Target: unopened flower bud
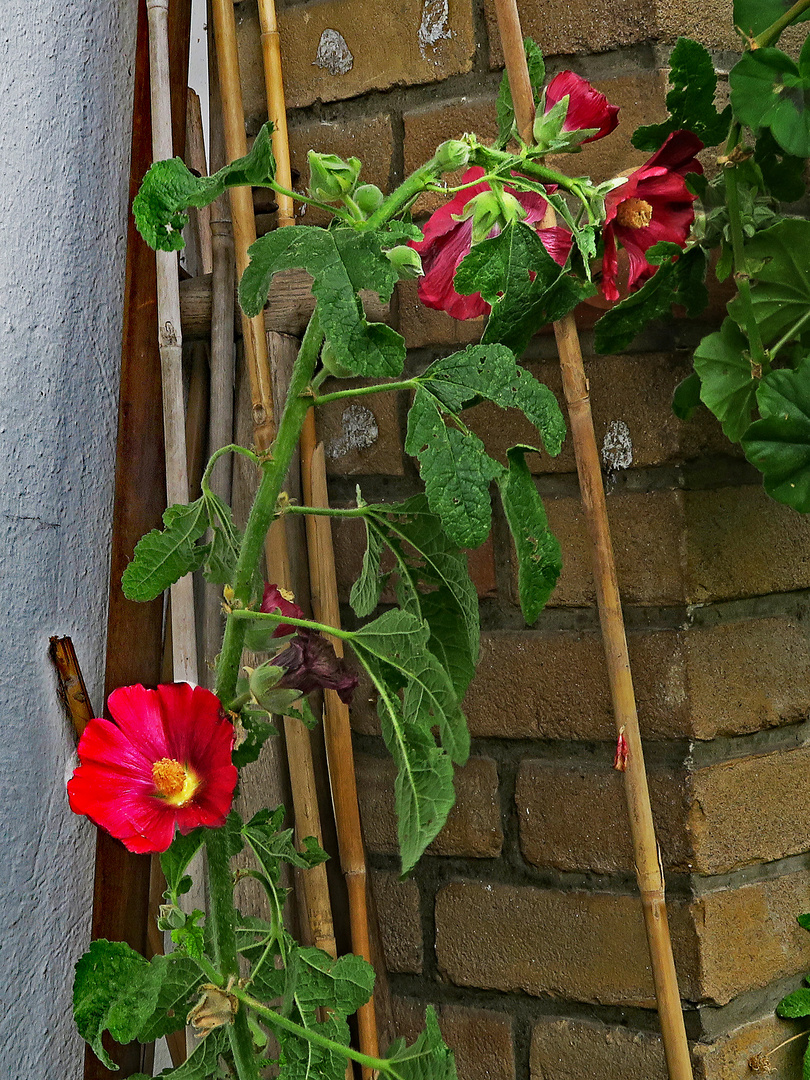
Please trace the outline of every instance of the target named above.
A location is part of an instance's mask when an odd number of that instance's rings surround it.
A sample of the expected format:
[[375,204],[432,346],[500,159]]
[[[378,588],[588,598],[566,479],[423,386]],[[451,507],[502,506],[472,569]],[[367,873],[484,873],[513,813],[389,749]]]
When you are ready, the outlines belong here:
[[400,280],[412,280],[424,275],[420,255],[412,248],[406,245],[400,245],[385,252],[387,257],[397,271]]
[[442,172],[451,172],[466,167],[469,161],[470,147],[465,143],[459,140],[447,140],[438,147],[434,156],[434,160]]
[[290,705],[302,695],[298,689],[279,688],[278,684],[286,672],[283,667],[276,666],[270,661],[249,672],[249,689],[256,703],[272,715],[283,715]]
[[159,906],[158,928],[163,931],[179,929],[185,926],[187,921],[187,915],[180,909],[172,904],[164,904]]
[[351,377],[354,373],[339,362],[330,343],[326,342],[323,347],[321,353],[321,361],[323,366],[333,377],[342,379]]
[[362,163],[356,158],[350,158],[347,162],[333,154],[321,154],[310,150],[307,155],[310,169],[309,193],[313,198],[325,202],[337,202],[345,195],[350,194],[357,182]]
[[358,186],[353,195],[354,200],[361,212],[365,217],[369,217],[379,208],[383,201],[384,197],[383,193],[380,188],[373,184],[367,184]]
[[500,230],[513,220],[522,220],[526,212],[516,197],[505,191],[495,192],[490,190],[481,193],[469,201],[462,219],[473,217],[472,243],[476,244],[487,238],[496,227]]

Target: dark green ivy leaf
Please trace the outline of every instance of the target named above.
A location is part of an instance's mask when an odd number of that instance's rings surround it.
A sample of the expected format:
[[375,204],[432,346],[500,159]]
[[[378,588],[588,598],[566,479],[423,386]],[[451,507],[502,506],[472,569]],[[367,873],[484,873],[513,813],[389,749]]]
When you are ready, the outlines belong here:
[[737,443],[751,423],[751,414],[756,402],[757,382],[752,373],[748,342],[732,318],[726,318],[719,331],[709,335],[701,341],[694,355],[694,367],[701,384],[700,399],[721,422],[725,436]]
[[274,126],[267,122],[260,131],[249,154],[235,161],[210,177],[196,177],[179,157],[157,162],[150,168],[133,203],[133,211],[137,227],[149,247],[168,251],[179,250],[184,246],[181,231],[188,221],[187,208],[205,206],[221,195],[227,188],[246,185],[260,187],[268,187],[275,176],[275,161],[272,153],[271,134]]
[[715,108],[716,75],[710,54],[700,43],[680,36],[671,54],[669,82],[671,87],[665,99],[670,116],[664,123],[641,126],[635,132],[631,140],[634,147],[646,151],[657,151],[671,133],[683,129],[690,130],[700,138],[706,146],[715,146],[726,138],[731,120],[731,107],[726,107],[720,115]]
[[797,66],[786,54],[775,48],[760,48],[744,54],[729,74],[732,107],[737,118],[744,125],[754,130],[769,129],[778,145],[789,154],[802,158],[810,157],[810,45],[806,40]]
[[797,369],[772,371],[762,379],[757,394],[757,402],[762,418],[751,425],[741,440],[748,459],[763,473],[765,490],[775,499],[803,513],[810,512],[810,357],[804,359]]
[[[498,137],[494,148],[504,149],[512,137],[514,121],[514,107],[507,72],[504,71],[501,82],[496,105],[498,128]],[[524,41],[530,83],[532,87],[535,107],[540,105],[545,77],[545,66],[541,49],[531,38],[527,37]]]
[[201,498],[187,506],[174,504],[163,513],[164,530],[151,530],[137,544],[132,561],[122,575],[122,587],[126,599],[143,602],[153,600],[182,577],[200,567],[208,551],[207,547],[197,545],[196,541],[202,537],[209,525],[204,500]]
[[398,278],[397,272],[384,252],[398,241],[389,230],[358,231],[339,227],[328,230],[313,226],[304,229],[282,229],[273,231],[258,239],[249,250],[251,260],[239,284],[240,303],[248,315],[255,316],[265,305],[273,276],[280,271],[296,268],[305,270],[313,276],[313,293],[318,301],[317,312],[321,327],[339,365],[353,373],[367,377],[397,376],[402,370],[405,357],[404,339],[384,323],[367,323],[358,291],[372,288],[384,302],[390,298]]
[[527,624],[535,623],[555,587],[562,568],[562,558],[559,542],[550,530],[542,500],[525,461],[525,453],[534,452],[534,448],[518,445],[507,450],[508,471],[498,479],[505,515],[514,539],[519,567],[518,583],[521,608]]

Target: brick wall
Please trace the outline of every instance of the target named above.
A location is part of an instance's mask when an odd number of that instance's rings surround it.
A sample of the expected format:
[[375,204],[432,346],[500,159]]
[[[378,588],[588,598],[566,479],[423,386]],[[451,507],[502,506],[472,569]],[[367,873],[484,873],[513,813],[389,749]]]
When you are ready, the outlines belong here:
[[[773,1016],[774,1003],[810,969],[810,935],[796,927],[795,915],[810,909],[810,796],[806,718],[810,709],[810,530],[805,520],[765,498],[756,476],[726,442],[707,413],[684,425],[669,410],[672,389],[685,374],[699,328],[682,323],[645,333],[623,357],[593,357],[586,313],[582,323],[598,441],[623,424],[632,443],[632,466],[608,477],[608,498],[654,804],[668,885],[673,939],[698,1077],[709,1080],[746,1076],[747,1057],[775,1045],[794,1029]],[[494,540],[469,556],[485,627],[480,670],[466,701],[473,737],[473,757],[458,776],[458,802],[446,826],[408,882],[397,881],[391,775],[368,692],[358,694],[354,716],[363,816],[397,1017],[404,1035],[416,1029],[426,1003],[436,1004],[464,1080],[656,1080],[665,1076],[619,776],[611,769],[614,735],[583,523],[570,445],[555,462],[535,457],[531,463],[566,559],[560,585],[536,626],[525,628],[517,606],[512,555],[497,506]],[[302,172],[309,147],[362,157],[366,179],[386,187],[428,156],[440,140],[471,130],[490,136],[502,58],[491,0],[289,0],[280,11],[293,154]],[[521,0],[524,29],[544,46],[551,73],[573,66],[622,107],[620,132],[584,151],[576,168],[606,177],[644,159],[628,145],[634,126],[662,118],[667,49],[679,33],[695,34],[714,50],[721,71],[733,46],[730,0]],[[399,499],[418,489],[418,475],[402,449],[405,401],[388,394],[330,408],[321,419],[335,503],[349,502],[359,481],[367,498]],[[410,370],[481,334],[480,322],[459,323],[418,306],[413,287],[403,287],[395,315],[409,345]],[[265,120],[257,15],[252,0],[237,4],[249,131]],[[528,435],[519,419],[484,405],[470,413],[470,423],[499,454]],[[335,529],[343,601],[362,557],[358,534],[350,521]],[[526,366],[559,393],[553,339],[541,333],[526,352]],[[799,1075],[795,1043],[777,1060],[786,1075]]]

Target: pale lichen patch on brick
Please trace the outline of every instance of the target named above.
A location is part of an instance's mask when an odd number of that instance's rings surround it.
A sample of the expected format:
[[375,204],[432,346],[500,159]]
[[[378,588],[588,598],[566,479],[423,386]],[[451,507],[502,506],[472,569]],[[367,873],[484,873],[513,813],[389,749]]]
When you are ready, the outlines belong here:
[[354,59],[345,39],[339,32],[333,29],[327,28],[322,33],[313,65],[327,70],[334,76],[347,74],[353,67]]

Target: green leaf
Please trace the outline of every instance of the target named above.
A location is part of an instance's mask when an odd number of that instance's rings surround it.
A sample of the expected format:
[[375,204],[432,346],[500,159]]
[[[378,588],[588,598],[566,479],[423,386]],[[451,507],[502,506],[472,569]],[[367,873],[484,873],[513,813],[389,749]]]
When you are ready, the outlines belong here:
[[280,881],[280,867],[282,862],[305,869],[323,863],[329,856],[310,838],[305,839],[303,852],[296,850],[293,841],[293,829],[280,829],[286,812],[283,806],[273,810],[263,809],[258,812],[242,827],[242,833],[247,840],[262,869],[274,887],[278,886]]
[[[810,307],[810,220],[787,219],[757,234],[745,246],[745,256],[752,279],[751,298],[764,346],[769,346],[793,329],[801,330]],[[744,310],[738,296],[727,304],[729,314],[741,327],[745,326]]]
[[518,356],[523,352],[534,333],[543,326],[560,318],[596,290],[588,283],[582,283],[565,272],[548,253],[537,232],[521,222],[512,222],[500,233],[475,245],[459,266],[454,279],[454,288],[462,294],[480,293],[492,309],[481,343],[499,342],[508,347]]
[[647,151],[657,151],[672,132],[683,129],[691,130],[708,146],[715,146],[726,138],[731,121],[731,107],[726,107],[720,115],[715,108],[714,101],[717,80],[711,55],[700,43],[680,36],[671,54],[669,81],[671,86],[666,99],[669,118],[662,123],[638,127],[631,140],[634,147]]
[[695,247],[680,255],[677,261],[664,263],[641,288],[613,307],[595,325],[595,351],[601,354],[612,354],[621,352],[628,347],[639,332],[652,320],[670,316],[672,304],[684,305],[689,317],[694,317],[704,310],[708,302],[708,295],[705,284],[706,254],[702,249]]
[[[733,20],[735,25],[748,37],[759,35],[785,14],[791,5],[790,0],[734,0],[733,9]],[[792,21],[798,23],[810,18],[810,11],[804,11]]]
[[294,948],[288,961],[288,977],[292,979],[294,987],[293,996],[303,1023],[309,1026],[315,1021],[319,1007],[327,1009],[344,1019],[355,1012],[370,999],[373,990],[375,978],[374,968],[360,957],[349,953],[336,960],[318,948]]
[[384,302],[390,298],[397,280],[397,272],[384,252],[397,241],[393,232],[381,230],[359,232],[350,228],[323,229],[312,226],[305,229],[284,229],[272,231],[256,241],[249,250],[251,260],[239,284],[240,303],[247,314],[254,316],[264,308],[273,276],[280,271],[295,268],[303,269],[312,275],[320,325],[338,363],[350,372],[367,377],[395,376],[401,373],[405,357],[404,339],[384,323],[367,323],[358,291],[372,288]]
[[384,584],[380,563],[384,544],[384,540],[376,530],[369,529],[368,522],[364,521],[367,539],[360,576],[352,587],[349,600],[353,609],[358,616],[365,617],[371,614],[377,607]]
[[810,1015],[810,989],[805,988],[801,988],[789,994],[780,1001],[776,1008],[776,1014],[783,1018],[796,1018]]
[[244,732],[244,738],[234,749],[232,753],[233,763],[238,769],[257,760],[264,744],[268,738],[279,735],[279,731],[271,721],[267,712],[259,709],[246,707],[241,710],[239,718]]
[[204,568],[204,576],[209,582],[219,584],[230,584],[233,580],[242,540],[242,534],[233,521],[231,508],[212,491],[203,495],[213,534],[213,539]]
[[417,390],[409,415],[405,450],[418,458],[430,508],[439,517],[448,536],[460,547],[477,547],[487,538],[491,522],[491,507],[488,486],[502,468],[487,455],[482,442],[474,433],[447,426],[433,395],[421,386]]
[[549,528],[545,510],[534,480],[525,462],[525,454],[535,450],[531,447],[518,445],[507,450],[508,472],[499,479],[499,484],[505,515],[514,539],[519,565],[518,583],[521,608],[527,625],[535,622],[554,590],[562,568],[562,557],[559,543]]
[[[346,1059],[342,1054],[309,1042],[305,1039],[277,1028],[274,1032],[280,1048],[280,1063],[279,1080],[344,1080],[346,1073]],[[307,1025],[310,1029],[326,1038],[345,1046],[350,1046],[350,1034],[347,1022],[333,1014],[324,1022]]]
[[519,408],[539,432],[546,450],[555,457],[560,451],[566,431],[564,418],[554,395],[550,390],[517,364],[514,355],[509,348],[498,344],[468,346],[464,351],[434,361],[417,381],[432,392],[447,409],[456,413],[485,398],[503,408]]
[[721,422],[724,433],[731,441],[738,442],[751,423],[751,412],[755,405],[758,381],[753,377],[747,340],[733,320],[726,318],[719,331],[707,336],[700,343],[694,355],[694,366],[701,383],[700,399]]
[[462,700],[475,673],[479,650],[471,651],[470,642],[464,622],[459,616],[454,595],[443,585],[438,590],[421,596],[420,601],[421,615],[428,625],[431,633],[426,646],[437,658],[449,677],[458,700]]
[[764,129],[756,140],[754,159],[760,170],[765,186],[773,197],[781,202],[795,202],[804,195],[805,187],[803,176],[806,159],[785,153],[774,139],[769,130]]
[[731,105],[738,120],[755,131],[769,129],[775,140],[788,154],[804,158],[810,155],[810,52],[806,42],[798,66],[786,54],[775,48],[761,48],[744,54],[729,74]]
[[810,512],[810,357],[804,359],[796,370],[774,370],[762,379],[757,394],[757,401],[762,418],[750,426],[741,441],[747,457],[763,474],[765,490],[775,499],[803,513]]
[[149,247],[168,251],[179,250],[184,246],[181,231],[188,221],[188,216],[184,211],[191,206],[205,206],[221,195],[227,188],[246,185],[260,187],[269,187],[275,176],[275,165],[271,143],[272,123],[267,123],[260,131],[249,154],[235,161],[210,177],[194,176],[179,157],[157,162],[150,168],[133,203],[133,210],[136,226]]
[[400,1080],[457,1080],[457,1076],[453,1052],[447,1047],[442,1038],[435,1012],[432,1006],[428,1006],[426,1012],[426,1029],[411,1047],[405,1047],[400,1040],[389,1048],[386,1057],[393,1065],[395,1076]]
[[141,1043],[148,1043],[184,1027],[187,1015],[194,1003],[200,985],[204,977],[198,965],[188,957],[172,953],[165,958],[167,962],[164,975],[153,1014],[145,1020],[136,1037]]
[[797,921],[800,926],[806,930],[810,930],[810,913],[805,913],[797,916]]
[[216,1080],[233,1074],[220,1070],[219,1057],[227,1052],[229,1041],[225,1026],[211,1030],[200,1042],[191,1055],[180,1066],[163,1070],[155,1080]]
[[700,378],[694,370],[690,375],[678,384],[673,393],[672,406],[673,413],[680,419],[684,421],[689,421],[700,404],[700,395],[701,383]]
[[164,530],[152,530],[141,539],[136,546],[133,559],[122,575],[122,588],[127,599],[141,602],[153,600],[186,574],[200,568],[208,548],[196,544],[209,526],[203,498],[187,505],[173,505],[163,513]]
[[205,841],[205,829],[197,828],[185,835],[177,832],[169,848],[160,855],[161,868],[167,883],[167,888],[166,892],[172,903],[177,903],[177,897],[187,892],[191,886],[191,879],[185,875],[186,869]]
[[154,1012],[167,966],[167,958],[156,956],[151,964],[124,943],[99,939],[92,942],[89,951],[80,958],[76,966],[73,993],[74,1018],[80,1034],[91,1046],[99,1060],[108,1068],[117,1071],[118,1067],[102,1047],[102,1034],[106,1029],[118,1043],[128,1043],[137,1037],[139,1031]]
[[[504,71],[501,82],[496,105],[498,128],[498,137],[494,148],[504,148],[511,139],[514,122],[514,107],[507,72]],[[543,85],[545,78],[545,66],[541,49],[532,39],[527,37],[524,41],[530,83],[532,87],[535,107],[541,103]]]

